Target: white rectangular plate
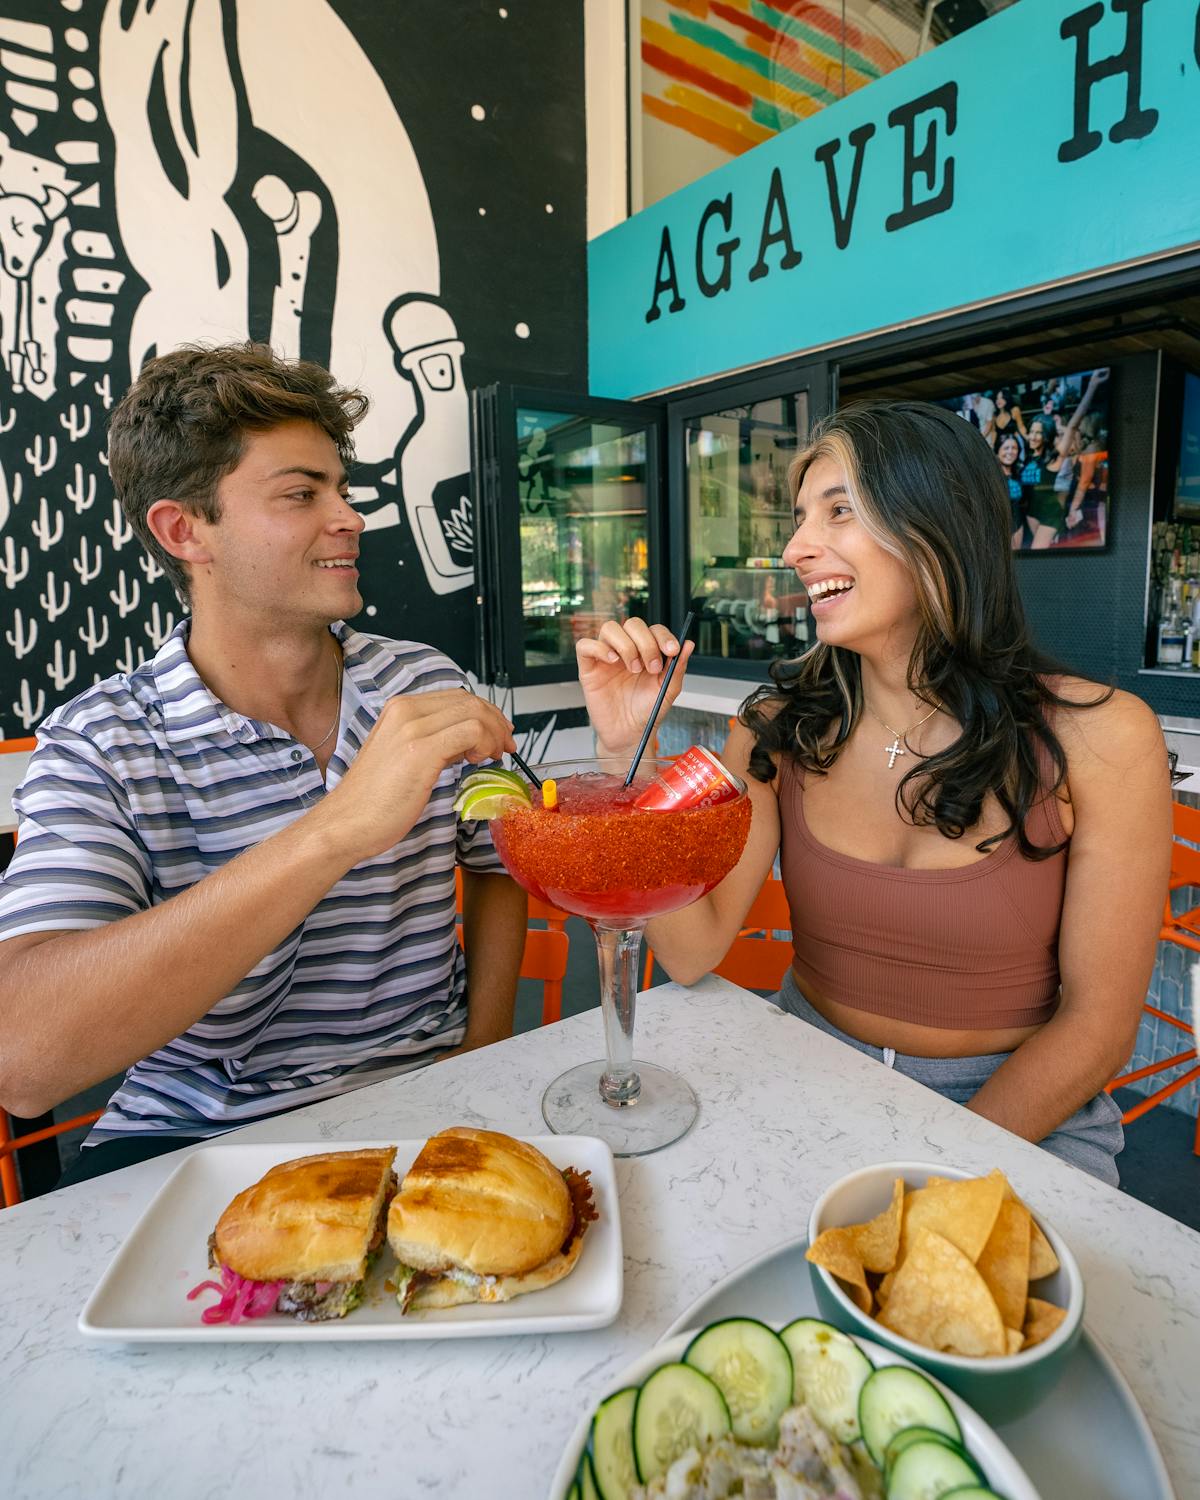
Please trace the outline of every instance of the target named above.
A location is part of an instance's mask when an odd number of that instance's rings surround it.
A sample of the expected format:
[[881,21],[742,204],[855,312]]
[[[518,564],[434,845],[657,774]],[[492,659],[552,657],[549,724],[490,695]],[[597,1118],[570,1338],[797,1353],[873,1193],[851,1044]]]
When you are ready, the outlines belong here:
[[607,1325],[617,1317],[623,1294],[623,1252],[613,1157],[606,1143],[592,1137],[551,1135],[526,1139],[558,1167],[589,1171],[599,1220],[589,1225],[577,1266],[565,1279],[547,1288],[501,1304],[479,1304],[401,1315],[395,1297],[384,1289],[396,1262],[387,1248],[369,1277],[364,1302],[345,1318],[308,1324],[277,1314],[230,1324],[203,1324],[200,1314],[216,1297],[208,1291],[189,1303],[187,1291],[213,1275],[207,1264],[207,1240],[227,1203],[278,1163],[311,1154],[396,1144],[395,1170],[401,1180],[424,1144],[424,1139],[393,1142],[219,1143],[203,1147],[186,1157],[163,1185],[113,1259],[80,1314],[78,1329],[86,1337],[124,1341],[251,1342],[458,1338],[587,1330]]

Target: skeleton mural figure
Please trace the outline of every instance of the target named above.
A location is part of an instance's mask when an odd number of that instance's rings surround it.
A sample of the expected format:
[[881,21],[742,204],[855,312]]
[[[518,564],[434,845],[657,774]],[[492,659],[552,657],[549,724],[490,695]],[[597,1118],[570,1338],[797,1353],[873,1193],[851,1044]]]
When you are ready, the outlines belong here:
[[55,392],[56,325],[53,311],[69,225],[65,215],[73,185],[61,168],[11,146],[7,136],[0,133],[0,352],[14,392],[28,390],[45,399]]
[[[473,540],[469,478],[465,463],[469,450],[468,405],[461,365],[463,346],[447,311],[429,298],[414,295],[399,297],[386,314],[387,334],[395,352],[396,367],[413,385],[417,406],[411,427],[401,436],[396,460],[406,507],[432,589],[441,594],[467,585],[473,576]],[[464,471],[445,478],[445,456],[456,449],[462,453]]]
[[[441,595],[468,586],[473,578],[466,397],[456,325],[441,303],[437,239],[427,191],[412,145],[384,85],[357,40],[324,0],[109,0],[101,28],[100,84],[115,151],[115,205],[124,251],[147,286],[132,321],[130,374],[151,354],[196,339],[263,338],[285,352],[314,358],[371,393],[375,405],[355,436],[364,481],[354,494],[373,529],[395,524],[406,514],[431,591]],[[372,139],[372,153],[355,150],[307,100],[329,94],[331,78],[352,102],[356,130]],[[256,286],[257,266],[274,258],[275,273],[267,296]],[[251,139],[259,169],[251,176],[244,164]],[[278,169],[261,171],[267,157]]]
[[[524,0],[520,7],[457,7],[433,0],[388,5],[349,0],[0,0],[0,738],[24,734],[89,680],[136,669],[177,623],[180,607],[160,567],[137,549],[108,474],[106,416],[147,358],[183,343],[264,340],[287,356],[314,359],[373,396],[372,413],[357,431],[352,497],[372,532],[360,558],[361,628],[392,636],[418,635],[466,664],[475,643],[467,377],[580,383],[584,361],[583,9],[553,0]],[[564,65],[549,75],[529,61],[531,39],[551,37]]]

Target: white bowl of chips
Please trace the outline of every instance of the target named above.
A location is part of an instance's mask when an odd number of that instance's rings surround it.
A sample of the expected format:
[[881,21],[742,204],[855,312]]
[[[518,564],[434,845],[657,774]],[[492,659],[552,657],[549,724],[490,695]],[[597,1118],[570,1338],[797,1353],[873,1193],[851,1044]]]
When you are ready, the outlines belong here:
[[860,1169],[836,1181],[817,1199],[810,1218],[808,1255],[815,1294],[822,1316],[849,1332],[873,1338],[935,1374],[992,1422],[1010,1421],[1038,1404],[1058,1380],[1081,1333],[1085,1288],[1074,1256],[1054,1228],[1033,1216],[999,1170],[982,1177],[940,1164],[894,1161]]

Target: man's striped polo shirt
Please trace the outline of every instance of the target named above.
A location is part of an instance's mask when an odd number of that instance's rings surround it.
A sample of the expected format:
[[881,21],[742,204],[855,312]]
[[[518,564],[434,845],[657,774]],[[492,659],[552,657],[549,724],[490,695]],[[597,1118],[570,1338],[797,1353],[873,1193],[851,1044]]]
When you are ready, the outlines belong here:
[[[399,845],[354,867],[249,975],[186,1032],[131,1068],[87,1143],[148,1133],[205,1136],[411,1069],[463,1040],[466,1017],[465,965],[455,932],[455,863],[486,873],[502,871],[485,823],[458,825],[452,806],[458,782],[470,767],[461,762],[443,772],[420,819]],[[167,901],[296,820],[327,792],[313,754],[279,727],[233,713],[206,688],[188,657],[186,619],[152,658],[131,675],[111,676],[53,713],[38,729],[38,745],[14,802],[19,821],[19,845],[0,885],[0,941],[23,933],[94,928]],[[337,786],[389,697],[461,686],[465,675],[445,657],[426,646],[365,635],[340,623],[332,627],[345,655],[338,743],[327,767],[327,789]]]

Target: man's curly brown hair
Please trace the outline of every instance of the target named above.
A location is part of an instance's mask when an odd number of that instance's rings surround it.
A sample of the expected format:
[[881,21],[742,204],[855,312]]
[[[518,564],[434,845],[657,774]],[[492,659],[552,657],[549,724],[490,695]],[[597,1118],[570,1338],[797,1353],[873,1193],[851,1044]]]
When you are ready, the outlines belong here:
[[319,426],[330,438],[347,467],[354,458],[352,432],[369,408],[366,394],[338,386],[330,372],[314,362],[279,358],[266,344],[249,343],[223,346],[188,345],[150,360],[114,410],[109,421],[109,470],[124,513],[149,554],[157,561],[185,604],[191,601],[187,566],[164,550],[147,525],[147,513],[156,500],[171,499],[211,524],[220,519],[219,482],[241,462],[247,434],[266,431],[286,421],[303,420]]

